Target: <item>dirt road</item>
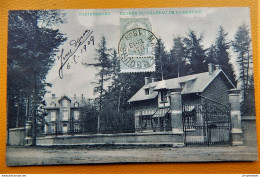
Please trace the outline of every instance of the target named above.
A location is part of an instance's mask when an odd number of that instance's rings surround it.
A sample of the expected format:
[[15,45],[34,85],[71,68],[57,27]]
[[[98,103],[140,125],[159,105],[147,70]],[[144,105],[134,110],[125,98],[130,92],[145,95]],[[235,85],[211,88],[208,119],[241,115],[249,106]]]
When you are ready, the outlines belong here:
[[127,148],[113,147],[42,147],[7,147],[6,152],[6,162],[8,166],[31,165],[70,164],[82,164],[105,163],[117,163],[121,162],[125,163],[134,162],[179,162],[210,161],[253,161],[257,160],[257,151],[256,147],[248,147],[242,146],[240,147],[188,147],[182,148],[160,147],[131,147]]

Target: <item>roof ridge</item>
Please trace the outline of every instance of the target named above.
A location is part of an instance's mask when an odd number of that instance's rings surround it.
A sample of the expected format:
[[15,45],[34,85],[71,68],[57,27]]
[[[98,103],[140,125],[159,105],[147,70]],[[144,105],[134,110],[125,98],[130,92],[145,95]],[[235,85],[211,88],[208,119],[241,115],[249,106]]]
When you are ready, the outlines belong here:
[[[230,81],[229,79],[223,71],[224,70],[214,70],[213,74],[209,74],[209,72],[204,72],[180,77],[163,80],[150,83],[140,88],[128,101],[128,102],[145,100],[154,98],[157,96],[158,92],[155,91],[159,89],[159,85],[161,87],[160,89],[164,88],[169,89],[177,86],[181,83],[187,83],[188,85],[185,84],[182,91],[182,94],[200,92],[204,91],[207,86],[221,73],[223,73],[229,81],[233,87],[234,87],[232,83]],[[147,88],[153,88],[154,86],[154,89],[151,94],[152,95],[145,95],[144,89]],[[190,83],[191,80],[194,80],[194,82]]]

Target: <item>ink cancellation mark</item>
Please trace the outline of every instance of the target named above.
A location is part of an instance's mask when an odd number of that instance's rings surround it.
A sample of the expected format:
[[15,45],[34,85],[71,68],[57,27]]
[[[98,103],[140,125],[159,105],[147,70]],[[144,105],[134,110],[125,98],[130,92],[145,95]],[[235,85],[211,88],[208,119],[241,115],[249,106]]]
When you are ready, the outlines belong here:
[[118,46],[118,50],[120,61],[120,72],[124,73],[131,72],[151,72],[155,71],[155,55],[156,45],[160,43],[159,42],[156,36],[150,31],[146,29],[140,28],[135,28],[130,30],[123,34],[119,42]]

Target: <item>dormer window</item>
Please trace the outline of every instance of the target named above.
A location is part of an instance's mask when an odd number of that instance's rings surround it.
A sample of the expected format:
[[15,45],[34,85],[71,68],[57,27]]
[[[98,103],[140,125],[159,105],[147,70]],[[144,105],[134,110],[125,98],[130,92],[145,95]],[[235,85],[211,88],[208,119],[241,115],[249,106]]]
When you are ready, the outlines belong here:
[[79,103],[77,102],[75,102],[74,105],[74,107],[79,107]]
[[181,84],[180,82],[180,87],[183,88],[184,88],[185,83],[183,81]]
[[68,107],[69,105],[67,100],[64,100],[63,103],[63,107]]
[[149,95],[149,88],[148,88],[146,89],[145,90],[145,95]]
[[167,102],[167,91],[166,90],[162,90],[161,93],[161,101],[163,102]]
[[52,102],[50,105],[53,109],[54,108],[56,107],[56,104]]

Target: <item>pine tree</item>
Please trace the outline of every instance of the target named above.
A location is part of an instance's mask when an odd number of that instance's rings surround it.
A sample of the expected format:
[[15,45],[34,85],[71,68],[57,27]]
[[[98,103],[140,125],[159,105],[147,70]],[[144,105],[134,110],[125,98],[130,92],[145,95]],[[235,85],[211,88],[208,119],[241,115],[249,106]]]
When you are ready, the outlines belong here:
[[[98,49],[96,49],[97,56],[95,59],[96,63],[90,64],[86,64],[86,66],[93,66],[97,69],[99,69],[99,71],[96,75],[98,78],[97,82],[93,82],[96,86],[94,89],[94,93],[98,93],[99,95],[97,99],[95,100],[98,102],[99,108],[99,113],[101,113],[102,111],[103,104],[103,100],[106,90],[105,83],[109,80],[109,76],[111,73],[111,65],[112,67],[109,51],[111,49],[107,49],[107,44],[106,40],[104,36],[103,35],[100,42],[98,45]],[[100,132],[100,127],[101,121],[100,114],[99,114],[97,124],[97,131]]]
[[194,74],[203,72],[207,71],[207,68],[205,60],[206,60],[206,50],[203,49],[203,45],[201,43],[203,39],[203,35],[198,38],[194,31],[190,30],[187,37],[184,38],[185,50],[185,54],[190,64],[190,69],[191,73],[189,74]]
[[66,39],[62,33],[58,30],[53,28],[55,24],[65,22],[61,11],[53,10],[48,11],[10,11],[9,14],[8,37],[8,89],[7,93],[8,99],[8,128],[13,127],[12,120],[16,107],[17,109],[17,115],[20,123],[16,123],[17,126],[25,126],[23,125],[26,120],[33,120],[33,138],[35,144],[36,132],[36,124],[42,116],[40,115],[42,112],[40,108],[43,104],[43,97],[46,92],[46,87],[51,85],[45,81],[48,72],[54,62],[54,58],[59,47]]
[[222,66],[222,70],[226,73],[228,77],[234,85],[236,83],[235,78],[235,76],[233,68],[231,62],[230,64],[230,60],[228,50],[230,47],[230,43],[226,41],[226,36],[227,38],[228,33],[225,33],[224,29],[221,25],[219,28],[218,35],[215,42],[215,47],[217,64],[219,64]]
[[170,58],[171,72],[172,70],[171,76],[174,77],[179,77],[184,76],[189,74],[189,67],[186,62],[186,60],[184,44],[181,37],[178,37],[173,39],[173,47],[170,52]]
[[157,78],[165,79],[168,77],[165,77],[167,74],[168,76],[171,71],[171,68],[169,64],[169,55],[166,50],[165,47],[165,46],[161,39],[158,39],[158,43],[156,44],[155,51],[155,59],[156,69],[155,73],[152,74],[152,77]]
[[232,42],[233,49],[236,54],[237,54],[237,58],[236,63],[238,64],[239,70],[239,82],[241,83],[241,87],[243,91],[244,100],[245,98],[246,100],[247,89],[248,91],[250,75],[252,75],[252,73],[250,73],[250,71],[252,63],[252,56],[251,41],[250,32],[248,28],[245,24],[242,24],[238,29],[236,33],[234,38],[236,38]]
[[241,109],[242,115],[246,115],[255,116],[255,96],[254,83],[254,79],[253,75],[250,75],[249,79],[249,83],[246,94],[246,99],[242,102],[241,107]]
[[209,48],[207,52],[206,53],[206,64],[213,63],[214,64],[218,64],[216,50],[216,46],[212,44]]

